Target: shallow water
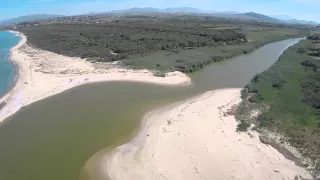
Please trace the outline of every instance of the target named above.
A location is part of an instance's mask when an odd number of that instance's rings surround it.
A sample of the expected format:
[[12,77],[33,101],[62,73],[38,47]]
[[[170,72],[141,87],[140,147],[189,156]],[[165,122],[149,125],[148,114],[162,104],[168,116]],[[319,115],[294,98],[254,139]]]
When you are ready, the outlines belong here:
[[16,71],[15,65],[12,62],[8,60],[10,48],[17,44],[20,38],[14,35],[13,33],[0,31],[0,97],[4,95],[13,84]]
[[297,43],[300,39],[291,39],[267,45],[250,54],[237,57],[233,59],[211,65],[200,71],[191,75],[194,85],[187,87],[165,87],[149,84],[126,82],[113,82],[84,85],[35,103],[22,109],[0,127],[0,179],[11,180],[81,180],[82,169],[86,162],[97,152],[107,147],[119,145],[129,138],[138,126],[143,115],[148,111],[158,106],[188,98],[209,90],[234,87],[242,87],[256,74],[270,67],[278,58],[282,51],[292,44]]

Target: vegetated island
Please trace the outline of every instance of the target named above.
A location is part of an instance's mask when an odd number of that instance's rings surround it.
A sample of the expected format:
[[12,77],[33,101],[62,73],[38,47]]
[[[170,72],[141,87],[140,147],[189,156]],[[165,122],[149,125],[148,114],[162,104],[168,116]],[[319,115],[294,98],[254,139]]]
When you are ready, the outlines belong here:
[[224,20],[218,20],[211,17],[195,16],[184,16],[166,15],[170,17],[144,15],[146,16],[136,16],[106,17],[108,21],[103,23],[90,21],[86,22],[78,21],[74,22],[66,17],[53,21],[26,23],[20,24],[14,27],[28,36],[28,43],[32,46],[45,50],[71,57],[79,57],[94,62],[115,62],[124,66],[137,69],[151,69],[156,71],[158,76],[163,76],[163,72],[174,71],[178,71],[186,73],[191,73],[201,69],[206,65],[216,62],[231,58],[237,55],[249,53],[265,44],[293,37],[302,37],[307,35],[309,27],[301,26],[293,26],[276,24],[244,22],[240,21],[235,22]]
[[10,60],[13,61],[18,68],[18,77],[13,88],[4,96],[0,98],[1,109],[0,114],[0,123],[8,117],[15,113],[22,107],[56,94],[60,93],[68,89],[84,84],[97,82],[118,81],[131,81],[149,83],[171,86],[180,85],[187,85],[191,84],[191,79],[186,75],[180,72],[171,72],[165,73],[165,77],[160,77],[154,76],[153,72],[146,70],[134,70],[125,68],[111,63],[105,64],[101,67],[88,61],[75,57],[69,57],[32,47],[27,44],[27,38],[24,34],[17,32],[11,32],[21,37],[20,42],[10,50]]
[[[241,122],[238,126],[238,131],[245,131],[250,127],[250,123],[256,124],[256,128],[263,136],[260,137],[261,141],[271,145],[279,150],[288,158],[293,160],[298,164],[307,168],[313,172],[314,177],[319,179],[320,175],[320,95],[319,91],[320,85],[320,34],[319,31],[310,35],[304,40],[285,51],[276,63],[269,69],[261,74],[257,74],[247,86],[242,91],[242,102],[238,109],[239,113],[237,118]],[[277,137],[269,133],[270,131],[278,133]],[[289,145],[298,149],[298,152],[293,151]]]

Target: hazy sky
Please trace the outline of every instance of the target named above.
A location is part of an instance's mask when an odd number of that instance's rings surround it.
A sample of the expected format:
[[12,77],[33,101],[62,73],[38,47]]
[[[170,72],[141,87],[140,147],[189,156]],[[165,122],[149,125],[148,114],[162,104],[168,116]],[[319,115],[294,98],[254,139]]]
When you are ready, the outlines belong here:
[[0,5],[0,19],[5,19],[30,14],[44,13],[68,15],[82,14],[95,11],[100,12],[137,7],[153,7],[157,8],[178,7],[192,7],[206,10],[229,11],[247,12],[251,11],[268,15],[287,15],[298,19],[311,20],[320,22],[320,0],[1,0]]

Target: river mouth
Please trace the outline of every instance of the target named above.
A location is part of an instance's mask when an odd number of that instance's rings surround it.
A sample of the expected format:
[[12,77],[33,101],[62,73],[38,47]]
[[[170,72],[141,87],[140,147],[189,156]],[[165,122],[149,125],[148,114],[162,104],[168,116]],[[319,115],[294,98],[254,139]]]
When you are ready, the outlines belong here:
[[36,179],[57,180],[81,180],[81,170],[87,160],[97,152],[109,146],[117,146],[127,140],[135,129],[139,126],[141,119],[145,113],[156,107],[174,102],[200,94],[206,91],[224,88],[241,88],[257,73],[261,72],[270,67],[278,58],[281,52],[301,39],[291,39],[270,44],[265,46],[250,54],[239,56],[233,59],[211,65],[191,75],[194,84],[187,87],[166,87],[149,84],[126,82],[113,82],[84,85],[67,91],[60,94],[35,103],[22,109],[10,118],[8,122],[0,126],[0,179],[13,180],[32,180]]

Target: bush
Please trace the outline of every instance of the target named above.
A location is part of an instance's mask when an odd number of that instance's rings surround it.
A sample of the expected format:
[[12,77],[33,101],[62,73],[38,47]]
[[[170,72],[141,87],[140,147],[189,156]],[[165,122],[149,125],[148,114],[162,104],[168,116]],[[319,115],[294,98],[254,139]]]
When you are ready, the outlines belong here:
[[312,40],[320,40],[320,35],[309,35],[307,38],[307,39]]
[[311,61],[309,60],[305,60],[301,62],[301,65],[308,67],[316,67],[318,66]]
[[241,99],[246,99],[248,95],[247,90],[246,88],[245,88],[241,90]]
[[166,73],[162,71],[154,71],[153,74],[154,76],[159,77],[166,77]]
[[258,122],[259,122],[261,127],[265,127],[274,125],[275,121],[275,118],[271,115],[266,112],[263,113],[258,116]]
[[307,54],[311,56],[316,56],[320,57],[320,51],[314,51],[316,52],[311,52]]
[[248,87],[247,85],[248,93],[258,93],[258,89],[252,86],[252,85],[249,85]]
[[277,78],[279,79],[274,79],[272,82],[272,87],[275,88],[280,89],[282,86],[283,88],[283,86],[285,82],[285,80],[281,78]]
[[258,93],[255,94],[248,99],[249,101],[253,103],[257,103],[261,101],[262,100],[263,100],[260,94]]
[[297,51],[297,53],[305,53],[307,51],[303,48],[298,48]]
[[215,62],[219,62],[224,60],[224,58],[220,56],[212,56],[212,60]]
[[249,126],[250,128],[251,123],[246,122],[245,120],[241,120],[239,124],[237,126],[237,130],[236,128],[237,132],[244,132],[248,131]]
[[259,82],[259,74],[256,74],[253,79],[254,82]]

